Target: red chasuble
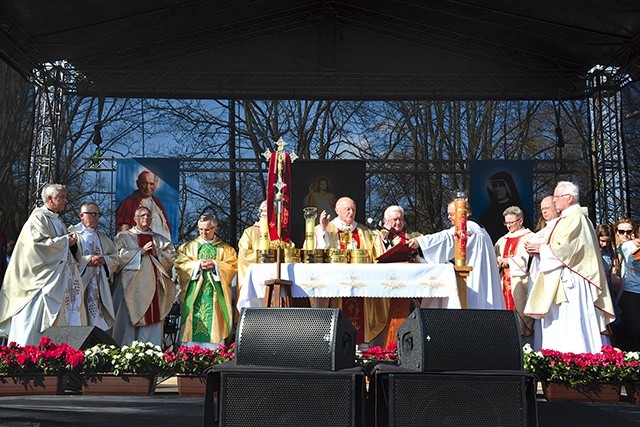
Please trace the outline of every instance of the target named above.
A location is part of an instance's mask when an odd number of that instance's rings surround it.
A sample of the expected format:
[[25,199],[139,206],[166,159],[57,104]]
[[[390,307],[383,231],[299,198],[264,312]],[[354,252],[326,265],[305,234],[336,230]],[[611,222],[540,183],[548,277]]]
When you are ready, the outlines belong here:
[[[514,310],[516,309],[513,295],[511,287],[511,282],[510,267],[505,267],[501,269],[503,289],[503,293],[505,304],[507,310]],[[502,257],[506,259],[514,256],[517,248],[520,237],[511,237],[506,239],[506,241]]]

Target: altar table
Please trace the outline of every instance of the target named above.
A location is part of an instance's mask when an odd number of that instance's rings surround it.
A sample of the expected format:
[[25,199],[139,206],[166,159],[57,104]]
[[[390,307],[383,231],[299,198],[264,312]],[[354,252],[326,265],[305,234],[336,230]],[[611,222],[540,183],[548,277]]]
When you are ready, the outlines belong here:
[[[316,297],[322,298],[333,297],[400,298],[422,298],[422,307],[461,308],[454,268],[452,264],[421,264],[405,263],[364,264],[320,263],[315,264],[295,263],[281,264],[281,279],[293,281],[291,292],[293,298]],[[277,278],[276,263],[267,264],[253,264],[249,266],[247,283],[242,287],[237,299],[238,310],[244,307],[262,307],[265,294],[265,281]]]

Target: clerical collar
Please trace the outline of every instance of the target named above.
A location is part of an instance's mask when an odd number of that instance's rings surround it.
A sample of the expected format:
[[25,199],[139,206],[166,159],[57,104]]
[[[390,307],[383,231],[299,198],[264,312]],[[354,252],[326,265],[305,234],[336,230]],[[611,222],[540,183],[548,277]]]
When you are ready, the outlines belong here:
[[89,230],[94,231],[94,229],[87,227],[81,222],[80,222],[74,227],[78,228],[82,231]]
[[354,221],[349,225],[345,224],[343,221],[338,218],[336,218],[332,221],[334,224],[340,231],[348,233],[353,232],[357,227],[357,223],[358,222]]
[[154,233],[150,227],[147,231],[141,230],[136,226],[134,226],[129,230],[136,234],[154,234]]

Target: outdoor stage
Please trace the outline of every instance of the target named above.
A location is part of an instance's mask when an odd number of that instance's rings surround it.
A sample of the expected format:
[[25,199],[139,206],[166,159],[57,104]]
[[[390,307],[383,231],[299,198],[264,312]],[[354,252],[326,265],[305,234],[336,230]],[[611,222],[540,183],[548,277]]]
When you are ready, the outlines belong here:
[[[155,395],[148,397],[111,397],[71,395],[53,396],[32,396],[0,397],[0,426],[124,426],[135,425],[139,427],[148,426],[158,427],[167,426],[201,426],[204,421],[204,398],[179,397],[174,380],[170,379],[158,385]],[[538,422],[540,427],[563,427],[570,426],[593,427],[607,425],[619,427],[632,427],[640,425],[640,405],[628,403],[610,404],[562,402],[556,403],[548,403],[538,394]],[[264,420],[261,426],[269,426],[269,420]]]

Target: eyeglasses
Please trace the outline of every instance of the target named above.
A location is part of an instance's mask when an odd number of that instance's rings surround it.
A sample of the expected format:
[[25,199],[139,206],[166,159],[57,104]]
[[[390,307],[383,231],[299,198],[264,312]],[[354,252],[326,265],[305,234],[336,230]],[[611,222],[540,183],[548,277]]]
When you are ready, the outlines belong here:
[[567,196],[570,196],[570,194],[562,194],[560,195],[553,195],[553,197],[554,199]]
[[521,220],[521,218],[517,219],[513,221],[506,221],[503,223],[505,226],[509,226],[514,224]]
[[100,215],[100,213],[98,212],[81,212],[81,214],[86,215],[90,215],[94,217],[94,218],[98,218]]
[[622,234],[631,235],[633,234],[633,230],[624,230],[618,229],[616,230],[618,234]]

